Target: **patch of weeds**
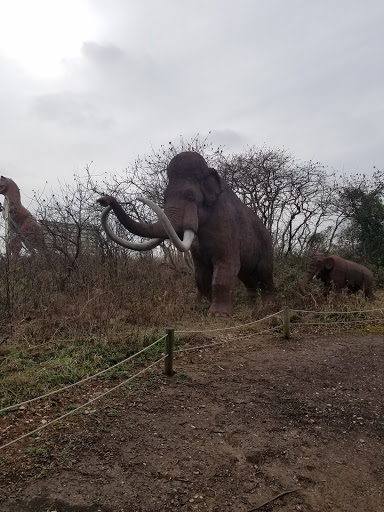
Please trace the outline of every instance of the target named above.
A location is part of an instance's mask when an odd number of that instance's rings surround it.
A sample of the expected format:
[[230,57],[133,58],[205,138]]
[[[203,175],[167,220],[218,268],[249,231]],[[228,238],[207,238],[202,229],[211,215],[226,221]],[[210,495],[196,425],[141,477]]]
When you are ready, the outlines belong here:
[[[25,400],[62,386],[76,382],[85,377],[96,373],[125,359],[136,351],[134,344],[135,340],[127,339],[119,345],[111,346],[103,342],[92,339],[74,339],[70,343],[58,342],[54,346],[47,344],[40,344],[36,353],[36,347],[30,350],[22,350],[16,345],[1,361],[1,374],[0,385],[1,407],[6,407],[12,403]],[[119,366],[102,376],[106,379],[128,377],[134,365],[130,363]]]
[[147,382],[152,385],[161,385],[163,381],[162,377],[156,374],[149,374],[147,378]]
[[43,447],[33,447],[35,448],[30,448],[26,449],[26,452],[28,455],[35,456],[45,455],[47,453],[47,449]]
[[206,298],[203,298],[195,304],[195,309],[198,313],[202,313],[205,314],[208,310],[211,304],[210,303]]
[[116,409],[110,409],[107,414],[109,416],[115,416],[119,415],[119,411]]
[[81,409],[77,411],[73,414],[76,416],[77,415],[87,415],[89,414],[89,410],[83,409]]
[[364,330],[367,332],[375,334],[384,334],[384,326],[371,325],[367,325],[363,330]]
[[[16,409],[10,409],[12,410],[2,411],[0,413],[0,417],[2,417],[7,415],[16,411]],[[6,406],[1,403],[0,402],[0,407],[4,407]]]
[[68,452],[64,450],[60,452],[59,453],[59,457],[63,458],[64,459],[68,457]]
[[132,364],[123,365],[103,374],[101,377],[104,380],[111,380],[116,379],[121,377],[126,378],[128,378],[131,374],[134,367],[134,363],[130,363]]
[[137,385],[136,385],[131,381],[129,382],[128,382],[124,385],[125,389],[131,390],[133,391],[137,389]]

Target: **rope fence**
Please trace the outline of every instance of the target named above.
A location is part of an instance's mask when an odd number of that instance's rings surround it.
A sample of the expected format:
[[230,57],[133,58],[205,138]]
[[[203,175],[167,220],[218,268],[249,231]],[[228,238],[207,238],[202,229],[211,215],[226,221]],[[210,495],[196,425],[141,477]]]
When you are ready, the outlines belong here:
[[[208,348],[219,345],[223,345],[229,343],[233,339],[228,339],[220,341],[198,346],[190,347],[174,350],[174,354],[176,354],[197,350]],[[265,334],[276,331],[276,330],[281,329],[281,326],[278,326],[266,329],[260,331],[254,332],[240,336],[242,340],[243,339],[257,335]],[[263,320],[271,317],[266,317],[260,320]],[[175,333],[177,332],[179,331],[175,331]],[[276,315],[271,315],[274,316]]]
[[131,381],[138,376],[151,368],[166,358],[165,355],[147,367],[141,370],[134,375],[125,380],[112,388],[100,394],[96,397],[92,399],[70,411],[39,427],[34,430],[27,433],[1,446],[0,445],[0,450],[1,450],[15,443],[20,440],[35,434],[46,428],[75,413],[84,408],[117,389]]
[[53,395],[58,393],[64,391],[88,381],[94,378],[104,374],[113,369],[133,359],[139,355],[147,351],[155,345],[167,337],[165,335],[160,338],[151,344],[147,346],[138,352],[119,362],[112,366],[98,372],[90,376],[84,378],[76,382],[55,390],[49,392],[40,396],[0,409],[0,413],[26,405],[41,399],[46,398]]
[[384,310],[381,308],[379,309],[364,310],[352,311],[315,311],[307,310],[295,309],[291,309],[292,312],[299,313],[321,314],[351,314],[366,313],[379,312],[383,313]]
[[[289,338],[291,325],[296,326],[325,326],[342,325],[361,324],[367,322],[375,323],[376,322],[382,322],[384,318],[366,318],[366,317],[353,320],[339,320],[329,321],[331,320],[317,322],[309,321],[305,322],[297,321],[291,322],[291,316],[295,314],[302,314],[318,316],[333,315],[370,314],[379,312],[383,314],[384,310],[383,308],[366,310],[342,311],[326,311],[306,310],[285,308],[287,319],[285,320],[286,324],[285,329],[288,334],[283,337]],[[284,325],[283,330],[284,332]]]
[[376,322],[383,321],[383,318],[364,318],[357,320],[328,322],[292,322],[292,314],[299,314],[324,315],[361,314],[383,312],[383,309],[378,309],[355,311],[314,311],[285,308],[258,320],[239,325],[205,330],[176,330],[168,327],[166,334],[131,356],[99,372],[56,390],[51,391],[43,395],[0,409],[0,413],[12,410],[66,390],[95,378],[131,360],[150,349],[160,342],[165,339],[165,354],[161,357],[119,384],[105,391],[89,401],[35,429],[1,446],[0,451],[20,440],[35,434],[48,427],[81,410],[131,381],[135,378],[164,360],[164,374],[170,376],[174,375],[173,364],[173,354],[180,354],[194,350],[204,349],[219,345],[223,345],[233,340],[233,338],[196,346],[174,350],[174,340],[175,334],[208,333],[240,329],[251,326],[276,317],[282,320],[280,324],[263,330],[245,334],[240,338],[275,332],[280,329],[284,339],[290,339],[291,325],[329,325],[362,323],[366,321]]
[[283,310],[274,313],[260,319],[244,324],[233,326],[218,328],[214,329],[200,330],[176,330],[175,333],[178,334],[201,333],[219,332],[220,331],[240,329],[241,328],[251,326],[273,317],[275,317],[281,314]]
[[338,324],[336,325],[356,324],[363,323],[368,321],[372,322],[381,321],[384,319],[377,318],[375,319],[365,319],[355,320],[345,321],[325,322],[296,322],[296,320],[293,324],[294,326],[301,325],[331,325]]

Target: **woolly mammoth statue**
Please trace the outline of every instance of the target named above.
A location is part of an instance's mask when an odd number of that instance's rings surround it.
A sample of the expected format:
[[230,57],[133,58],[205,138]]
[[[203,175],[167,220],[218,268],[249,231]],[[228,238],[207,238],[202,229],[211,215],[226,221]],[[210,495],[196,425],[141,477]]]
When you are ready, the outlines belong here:
[[323,253],[316,253],[312,258],[308,272],[306,276],[300,285],[300,293],[306,294],[306,287],[310,280],[314,278],[320,279],[324,285],[324,295],[328,295],[332,282],[339,293],[345,287],[349,292],[354,293],[360,290],[364,291],[366,297],[373,298],[373,273],[363,265],[347,260],[335,255],[329,256]]
[[4,195],[6,199],[6,203],[3,209],[3,213],[8,225],[7,249],[12,256],[18,256],[23,246],[30,252],[45,250],[44,236],[41,228],[33,216],[21,203],[19,188],[13,180],[2,175],[0,178],[0,194]]
[[[153,248],[168,237],[181,252],[191,250],[195,269],[195,280],[200,295],[208,298],[211,302],[209,315],[231,315],[233,311],[233,300],[232,295],[237,276],[244,283],[250,293],[254,293],[258,287],[264,296],[274,290],[273,277],[273,256],[271,236],[261,221],[251,209],[244,205],[219,175],[215,169],[209,168],[203,157],[195,152],[183,152],[172,158],[167,168],[168,184],[164,194],[165,205],[163,210],[149,199],[137,198],[153,209],[158,217],[158,221],[150,224],[135,221],[125,212],[115,198],[106,195],[97,200],[102,206],[106,206],[102,214],[102,225],[111,239],[126,247],[137,250],[145,250]],[[107,218],[112,209],[121,224],[133,234],[152,239],[142,244],[131,243],[117,236],[111,229],[107,222]]]

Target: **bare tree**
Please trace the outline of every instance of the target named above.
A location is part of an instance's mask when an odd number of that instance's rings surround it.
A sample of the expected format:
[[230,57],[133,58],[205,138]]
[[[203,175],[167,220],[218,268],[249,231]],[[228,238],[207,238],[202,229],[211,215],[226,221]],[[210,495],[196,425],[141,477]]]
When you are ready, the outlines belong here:
[[91,188],[88,175],[82,176],[75,174],[72,183],[60,183],[59,191],[43,197],[35,192],[35,201],[37,205],[36,215],[43,228],[50,259],[54,259],[57,266],[62,269],[62,282],[66,281],[75,270],[78,279],[83,277],[80,271],[79,260],[90,256],[98,256],[104,252],[106,242],[101,233],[101,229],[97,211],[95,207],[95,195]]
[[285,255],[292,252],[301,254],[307,250],[311,242],[318,233],[324,231],[328,233],[329,225],[333,218],[332,201],[334,174],[328,174],[320,163],[311,161],[299,163],[285,150],[277,149],[249,147],[244,153],[227,156],[221,155],[219,170],[221,174],[245,204],[258,213],[266,226],[272,233],[276,255]]

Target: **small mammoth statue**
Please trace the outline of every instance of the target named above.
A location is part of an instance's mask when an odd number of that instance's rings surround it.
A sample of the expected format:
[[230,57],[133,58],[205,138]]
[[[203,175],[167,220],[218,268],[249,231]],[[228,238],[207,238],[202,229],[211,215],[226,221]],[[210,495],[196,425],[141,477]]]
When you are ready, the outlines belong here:
[[[174,156],[167,167],[168,185],[164,194],[164,210],[147,198],[137,198],[155,210],[159,220],[152,224],[135,221],[126,213],[116,199],[110,196],[104,196],[97,200],[105,208],[102,214],[102,225],[110,238],[121,245],[136,250],[147,250],[155,247],[167,238],[181,251],[191,251],[195,269],[195,280],[200,295],[211,300],[209,315],[231,315],[233,311],[233,300],[232,295],[237,277],[243,282],[252,295],[259,287],[263,295],[274,291],[273,276],[273,255],[271,235],[256,214],[241,201],[214,169],[209,167],[203,157],[196,152],[186,151]],[[107,217],[112,210],[121,224],[133,234],[151,239],[140,244],[125,240],[113,233],[107,222]]]
[[328,256],[323,253],[316,253],[313,257],[307,274],[300,285],[300,293],[306,294],[306,287],[312,278],[320,279],[324,285],[324,295],[327,296],[333,282],[336,292],[340,292],[343,289],[347,289],[351,294],[363,290],[367,298],[373,298],[373,274],[369,269],[362,265],[342,258],[336,255],[332,255]]

